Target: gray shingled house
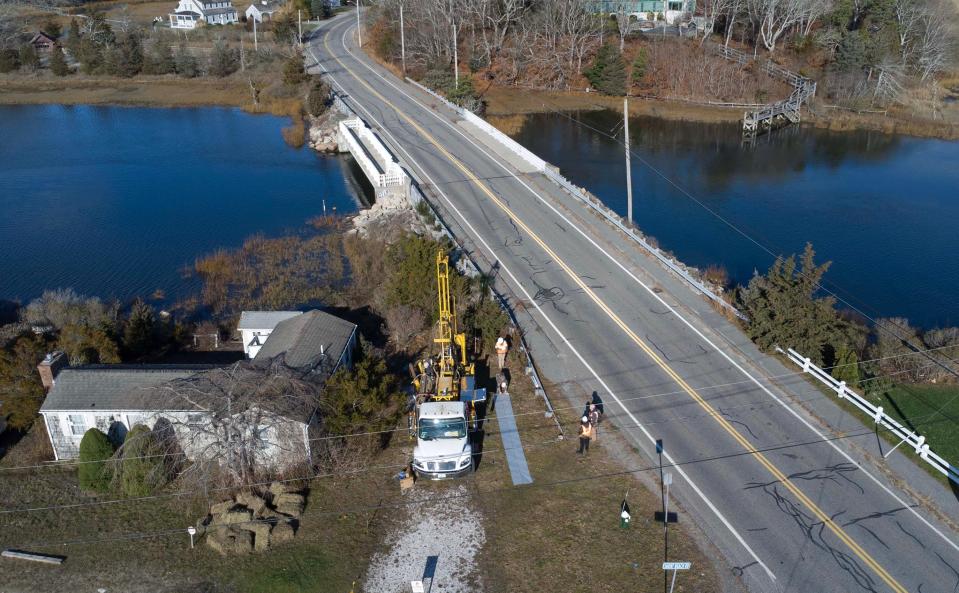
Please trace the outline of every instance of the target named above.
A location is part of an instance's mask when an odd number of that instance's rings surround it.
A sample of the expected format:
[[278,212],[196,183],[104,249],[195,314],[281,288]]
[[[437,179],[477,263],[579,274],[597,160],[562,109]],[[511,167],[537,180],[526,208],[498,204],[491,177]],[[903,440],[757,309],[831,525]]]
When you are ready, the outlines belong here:
[[[53,353],[37,367],[49,392],[40,410],[57,459],[77,458],[80,439],[89,428],[96,427],[120,442],[128,430],[139,423],[154,429],[161,420],[170,423],[185,454],[190,458],[210,450],[210,443],[205,441],[210,422],[217,413],[215,397],[224,368],[196,365],[91,365],[68,367],[62,353]],[[251,363],[243,363],[249,373],[280,365],[305,380],[321,382],[342,366],[350,367],[356,343],[356,325],[315,309],[286,319],[275,326]],[[266,461],[279,465],[297,462],[310,456],[309,427],[314,420],[315,410],[303,404],[290,404],[290,398],[271,397],[246,403],[241,413],[254,413],[269,424],[263,426],[263,450],[257,453]]]

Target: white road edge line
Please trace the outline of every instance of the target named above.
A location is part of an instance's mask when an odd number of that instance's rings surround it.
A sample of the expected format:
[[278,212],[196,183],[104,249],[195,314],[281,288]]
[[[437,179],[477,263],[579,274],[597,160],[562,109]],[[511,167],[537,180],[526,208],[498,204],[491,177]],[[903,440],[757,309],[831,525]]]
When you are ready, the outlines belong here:
[[343,33],[343,49],[359,63],[435,118],[453,130],[526,188],[537,199],[573,228],[631,278],[679,319],[707,344],[714,349],[738,370],[821,439],[826,442],[847,460],[859,469],[897,502],[908,510],[956,551],[959,551],[959,544],[954,542],[916,510],[917,503],[911,504],[906,502],[834,442],[830,440],[789,405],[771,391],[756,378],[709,339],[698,329],[583,231],[543,198],[523,180],[500,161],[497,156],[488,152],[456,126],[439,116],[384,76],[379,73],[353,54],[346,45],[345,40],[348,29]]
[[[621,401],[618,397],[540,307],[504,262],[496,256],[495,252],[476,230],[469,221],[443,191],[422,168],[416,165],[423,177],[429,181],[437,190],[449,206],[472,232],[477,239],[501,266],[514,283],[551,327],[566,345],[642,432],[651,443],[655,444],[656,440],[646,428]],[[664,451],[664,457],[683,478],[714,514],[724,525],[773,582],[777,580],[776,576],[760,558],[733,526],[669,453]],[[415,166],[416,162],[396,139],[388,129],[381,125],[380,129],[392,140],[395,146],[405,154],[410,164]],[[358,102],[353,101],[355,105],[366,113],[372,121],[377,121],[368,110]],[[342,91],[346,92],[333,75],[320,66]],[[320,64],[311,48],[309,48],[311,55],[318,64]]]

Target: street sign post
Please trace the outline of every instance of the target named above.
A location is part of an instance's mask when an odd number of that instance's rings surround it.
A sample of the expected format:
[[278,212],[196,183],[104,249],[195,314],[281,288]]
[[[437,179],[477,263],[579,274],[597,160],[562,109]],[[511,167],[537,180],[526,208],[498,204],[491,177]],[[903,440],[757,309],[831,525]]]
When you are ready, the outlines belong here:
[[691,562],[663,562],[662,566],[663,570],[667,572],[671,570],[673,571],[672,581],[669,589],[669,593],[673,593],[677,573],[681,570],[689,570],[691,567]]

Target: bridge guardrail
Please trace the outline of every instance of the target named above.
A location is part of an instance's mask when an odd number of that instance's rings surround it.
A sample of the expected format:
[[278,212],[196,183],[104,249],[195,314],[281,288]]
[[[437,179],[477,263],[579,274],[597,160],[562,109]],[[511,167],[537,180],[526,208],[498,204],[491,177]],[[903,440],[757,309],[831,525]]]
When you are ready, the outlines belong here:
[[926,438],[908,429],[894,418],[885,413],[882,406],[876,406],[848,387],[844,381],[838,381],[828,373],[811,362],[810,358],[803,356],[791,347],[784,351],[777,347],[777,351],[787,356],[789,360],[798,365],[806,372],[835,392],[839,398],[848,401],[874,420],[875,423],[884,427],[902,440],[893,449],[905,443],[923,460],[928,463],[954,483],[959,484],[959,469],[952,465],[940,456],[932,451],[926,442]]
[[[372,131],[360,117],[340,121],[341,131],[340,135],[350,148],[352,154],[374,185],[383,188],[403,185],[406,179],[406,174],[399,165],[392,153]],[[382,171],[380,166],[366,155],[364,147],[376,153],[386,167]],[[348,133],[348,129],[354,131],[358,140],[362,142],[364,146],[357,145],[352,135]]]

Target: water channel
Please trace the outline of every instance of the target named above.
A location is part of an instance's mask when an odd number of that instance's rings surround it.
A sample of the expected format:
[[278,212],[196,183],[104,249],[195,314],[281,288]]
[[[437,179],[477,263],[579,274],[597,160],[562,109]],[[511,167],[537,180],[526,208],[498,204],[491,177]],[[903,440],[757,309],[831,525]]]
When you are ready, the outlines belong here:
[[[758,139],[754,145],[743,145],[739,125],[677,122],[639,116],[630,121],[635,220],[640,228],[683,261],[695,266],[724,265],[733,281],[747,282],[755,270],[764,272],[777,254],[799,253],[811,241],[821,261],[832,260],[826,287],[869,316],[904,316],[923,328],[959,324],[959,142],[893,136],[870,132],[838,133],[796,126]],[[626,213],[625,170],[620,113],[602,111],[567,114],[530,115],[514,138],[557,167],[573,182],[590,190],[621,215]]]
[[358,208],[352,159],[319,155],[308,148],[296,150],[285,145],[279,132],[286,119],[221,108],[157,109],[113,107],[37,105],[0,107],[0,299],[27,301],[49,288],[71,287],[81,294],[123,299],[162,293],[161,301],[170,302],[194,289],[196,280],[183,277],[182,270],[203,255],[220,248],[235,248],[254,233],[274,236],[303,230],[305,221],[323,211],[352,212]]

